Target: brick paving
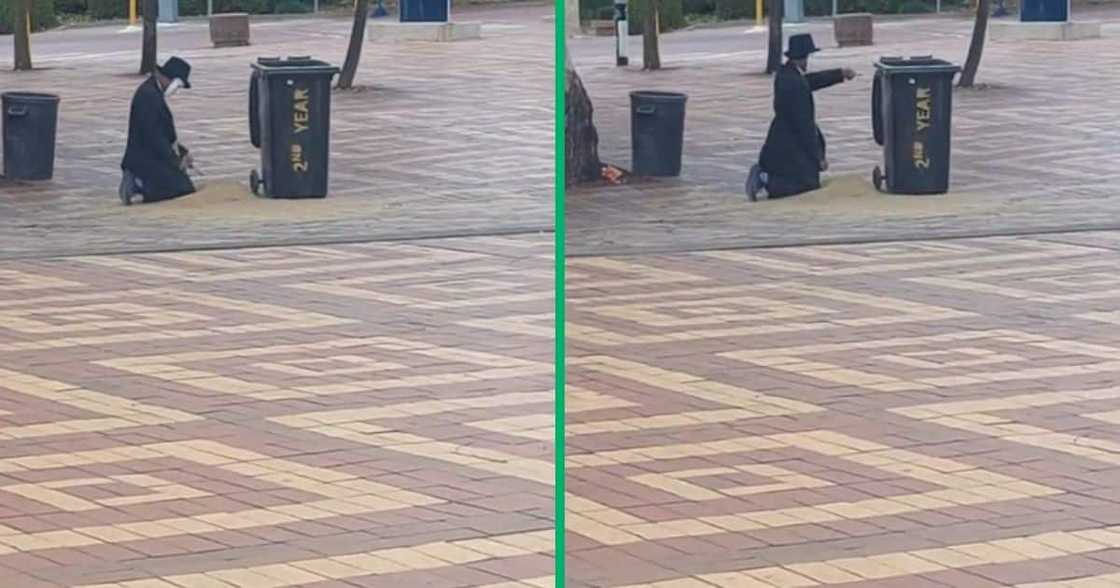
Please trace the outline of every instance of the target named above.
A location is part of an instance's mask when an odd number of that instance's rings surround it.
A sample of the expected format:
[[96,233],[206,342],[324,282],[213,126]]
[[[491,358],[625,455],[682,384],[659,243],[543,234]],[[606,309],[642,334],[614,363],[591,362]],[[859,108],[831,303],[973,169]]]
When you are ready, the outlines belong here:
[[480,337],[471,321],[549,315],[552,305],[552,238],[542,237],[484,237],[413,242],[202,251],[6,261],[0,265],[0,570],[4,586],[112,588],[417,586],[502,588],[551,586],[553,569],[552,344],[529,334]]
[[[652,74],[614,67],[611,39],[573,39],[568,44],[595,105],[603,159],[626,167],[630,165],[629,92],[637,89],[677,91],[688,93],[683,175],[678,179],[648,180],[621,187],[592,187],[569,190],[567,199],[568,251],[574,255],[613,254],[732,247],[996,234],[1117,227],[1120,135],[1115,114],[1120,105],[1120,11],[1103,9],[1088,14],[1077,8],[1080,17],[1105,21],[1103,39],[1071,43],[987,43],[978,80],[989,89],[955,92],[951,195],[917,203],[913,197],[805,198],[750,205],[742,190],[749,163],[756,159],[772,114],[772,79],[758,74],[764,63],[764,32],[743,33],[744,26],[674,33],[663,37],[663,70]],[[872,139],[869,117],[872,62],[882,55],[933,55],[959,63],[964,61],[971,29],[968,18],[949,17],[878,22],[874,47],[836,49],[829,23],[817,22],[790,30],[812,32],[824,50],[813,58],[811,68],[850,66],[863,75],[853,82],[821,92],[817,99],[818,120],[828,139],[832,178],[855,177],[870,191],[870,170],[881,161],[881,150]]]
[[[139,63],[139,35],[110,28],[81,29],[35,35],[34,50],[40,70],[29,73],[0,72],[0,83],[6,90],[45,91],[62,95],[56,174],[52,182],[33,185],[0,184],[0,258],[268,244],[296,244],[552,230],[552,24],[544,20],[552,6],[530,4],[504,8],[459,11],[460,18],[483,22],[483,40],[452,43],[367,43],[357,79],[362,91],[333,94],[331,194],[325,202],[257,202],[249,210],[218,206],[187,210],[187,214],[165,214],[169,207],[121,207],[115,195],[126,134],[129,99],[142,78],[132,75]],[[249,170],[260,167],[259,152],[249,143],[247,119],[249,64],[260,56],[310,55],[341,66],[351,26],[345,18],[254,22],[249,48],[211,49],[205,23],[191,22],[160,30],[161,55],[179,54],[191,61],[193,89],[174,98],[172,105],[184,144],[193,149],[203,183],[236,182],[247,187]],[[10,62],[11,44],[0,46],[0,61]]]
[[[830,586],[932,588],[1082,588],[1120,585],[1120,443],[1115,426],[1120,420],[1120,316],[1117,312],[1120,232],[1096,233],[586,257],[568,261],[567,586],[620,588],[761,588]],[[510,335],[531,333],[543,317],[519,315],[475,323]]]

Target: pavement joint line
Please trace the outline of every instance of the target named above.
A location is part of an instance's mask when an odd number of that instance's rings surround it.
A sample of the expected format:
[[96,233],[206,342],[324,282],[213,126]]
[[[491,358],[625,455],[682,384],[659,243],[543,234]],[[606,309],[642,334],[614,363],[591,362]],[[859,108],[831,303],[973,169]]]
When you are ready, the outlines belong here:
[[918,233],[909,237],[903,237],[816,239],[805,239],[787,242],[762,243],[752,244],[746,243],[715,246],[699,244],[694,247],[659,247],[645,248],[640,251],[624,249],[603,249],[592,252],[567,253],[565,259],[606,257],[617,258],[627,258],[654,255],[670,255],[714,251],[792,249],[801,248],[852,245],[867,245],[916,242],[937,242],[1010,237],[1029,237],[1043,235],[1101,233],[1120,231],[1120,224],[1103,224],[1071,228],[1055,227],[1034,228],[1004,231],[966,232],[949,234],[929,235]]
[[552,228],[515,227],[507,230],[462,231],[447,233],[419,233],[401,236],[368,237],[349,239],[296,239],[247,243],[185,244],[162,248],[143,248],[93,251],[43,255],[28,254],[6,255],[0,254],[0,262],[35,260],[60,260],[85,257],[106,257],[130,255],[142,255],[166,253],[217,251],[233,251],[295,247],[350,245],[373,243],[435,241],[451,239],[464,239],[486,237],[511,237],[555,234]]

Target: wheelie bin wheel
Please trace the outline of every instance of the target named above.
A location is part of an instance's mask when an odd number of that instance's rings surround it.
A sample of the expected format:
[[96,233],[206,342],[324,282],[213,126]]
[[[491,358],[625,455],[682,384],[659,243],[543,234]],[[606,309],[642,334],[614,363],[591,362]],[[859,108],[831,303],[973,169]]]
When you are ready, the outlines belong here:
[[884,177],[879,166],[877,166],[873,169],[872,178],[873,184],[876,190],[882,192],[882,185]]
[[249,181],[250,188],[252,193],[257,196],[260,196],[261,179],[257,171],[255,169],[250,172]]

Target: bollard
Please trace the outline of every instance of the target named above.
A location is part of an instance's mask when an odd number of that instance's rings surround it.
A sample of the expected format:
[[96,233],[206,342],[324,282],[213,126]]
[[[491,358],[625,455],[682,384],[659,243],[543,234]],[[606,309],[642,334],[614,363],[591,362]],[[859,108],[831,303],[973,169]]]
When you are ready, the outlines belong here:
[[628,27],[627,0],[615,0],[614,7],[616,46],[616,66],[628,66],[628,42],[629,32]]

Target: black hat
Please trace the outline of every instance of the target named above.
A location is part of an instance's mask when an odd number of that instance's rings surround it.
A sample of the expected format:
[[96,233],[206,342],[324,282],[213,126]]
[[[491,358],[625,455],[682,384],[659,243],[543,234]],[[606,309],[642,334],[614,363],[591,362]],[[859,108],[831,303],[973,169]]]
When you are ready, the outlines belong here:
[[804,33],[791,36],[788,41],[788,50],[785,55],[792,59],[803,59],[820,50],[816,47],[813,39],[810,34]]
[[189,82],[189,77],[191,70],[191,66],[184,60],[178,57],[170,57],[160,69],[158,70],[164,75],[172,79],[181,79],[184,88],[189,89],[191,86]]

